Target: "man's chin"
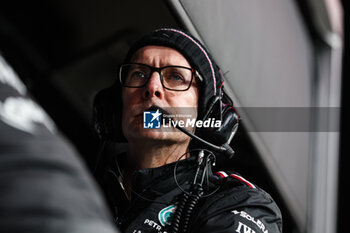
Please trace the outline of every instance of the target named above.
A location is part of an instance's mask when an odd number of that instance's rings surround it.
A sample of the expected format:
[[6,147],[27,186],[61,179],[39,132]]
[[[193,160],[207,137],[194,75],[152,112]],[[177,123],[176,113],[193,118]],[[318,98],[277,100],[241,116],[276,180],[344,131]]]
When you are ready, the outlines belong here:
[[169,132],[169,129],[165,130],[159,129],[144,129],[142,128],[130,133],[128,137],[141,141],[162,141],[167,142],[180,143],[187,140],[188,136],[185,135],[181,132],[175,130]]
[[163,132],[162,130],[158,129],[143,129],[143,128],[134,133],[134,136],[140,139],[149,140],[164,140],[170,136],[172,135],[169,135],[169,132]]

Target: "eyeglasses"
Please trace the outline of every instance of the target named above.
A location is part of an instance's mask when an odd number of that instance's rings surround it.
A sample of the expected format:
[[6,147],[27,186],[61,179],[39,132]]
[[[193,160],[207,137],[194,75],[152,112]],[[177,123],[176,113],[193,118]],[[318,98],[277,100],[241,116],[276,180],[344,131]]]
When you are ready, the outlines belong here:
[[187,67],[179,66],[167,66],[158,68],[150,66],[145,64],[137,63],[132,63],[128,64],[121,65],[119,72],[119,80],[123,87],[135,88],[139,88],[145,86],[154,72],[158,72],[162,85],[166,89],[176,91],[185,91],[189,89],[192,83],[194,76],[197,76],[202,82],[202,79],[196,70]]

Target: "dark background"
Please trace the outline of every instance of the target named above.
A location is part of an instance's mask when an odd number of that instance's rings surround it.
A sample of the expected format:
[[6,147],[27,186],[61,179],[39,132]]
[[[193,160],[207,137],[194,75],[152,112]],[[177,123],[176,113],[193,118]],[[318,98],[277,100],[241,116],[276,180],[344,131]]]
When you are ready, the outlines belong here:
[[[61,131],[69,139],[79,152],[86,163],[92,170],[99,147],[99,140],[93,129],[92,120],[92,103],[94,96],[99,90],[112,84],[117,76],[117,68],[124,57],[128,48],[133,41],[156,28],[165,26],[179,27],[178,22],[162,0],[145,1],[87,0],[65,1],[51,0],[23,1],[13,0],[2,2],[0,9],[0,49],[3,55],[12,66],[26,85],[35,99],[39,102],[54,120]],[[232,143],[237,155],[229,162],[222,160],[217,164],[225,169],[235,170],[270,193],[278,203],[283,213],[284,221],[284,232],[296,233],[296,227],[282,199],[267,172],[255,149],[244,130],[244,125],[241,125]],[[340,168],[339,203],[339,232],[344,232],[346,223],[345,214],[348,204],[344,191],[345,184],[350,172],[345,168],[348,161],[349,150],[346,146],[349,126],[347,112],[342,111],[342,128]],[[347,29],[345,35],[345,46],[343,80],[343,90],[342,106],[348,106],[347,94],[349,72],[347,66],[349,59],[349,37]],[[345,25],[348,26],[348,16],[345,12]]]

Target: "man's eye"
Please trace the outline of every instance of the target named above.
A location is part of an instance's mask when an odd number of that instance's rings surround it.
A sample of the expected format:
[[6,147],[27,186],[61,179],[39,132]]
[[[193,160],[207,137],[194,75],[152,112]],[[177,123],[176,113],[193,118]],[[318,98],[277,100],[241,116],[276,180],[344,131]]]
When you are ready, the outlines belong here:
[[145,78],[146,74],[144,72],[140,71],[135,71],[131,74],[131,78]]
[[167,77],[168,81],[179,82],[183,82],[185,81],[184,77],[180,74],[176,73],[174,73],[167,75]]

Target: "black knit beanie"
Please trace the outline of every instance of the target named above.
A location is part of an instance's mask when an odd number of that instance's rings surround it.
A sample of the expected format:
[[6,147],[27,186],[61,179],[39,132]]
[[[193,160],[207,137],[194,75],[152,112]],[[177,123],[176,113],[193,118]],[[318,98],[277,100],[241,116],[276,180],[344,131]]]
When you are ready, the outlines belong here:
[[178,29],[168,28],[161,28],[154,31],[150,34],[144,37],[133,44],[128,53],[125,60],[125,63],[130,62],[133,54],[139,49],[145,46],[150,45],[166,46],[174,49],[181,53],[188,61],[193,68],[198,71],[203,79],[199,93],[198,110],[198,119],[203,119],[210,100],[214,96],[219,95],[219,89],[222,87],[223,79],[221,72],[204,46],[196,39],[188,33]]

